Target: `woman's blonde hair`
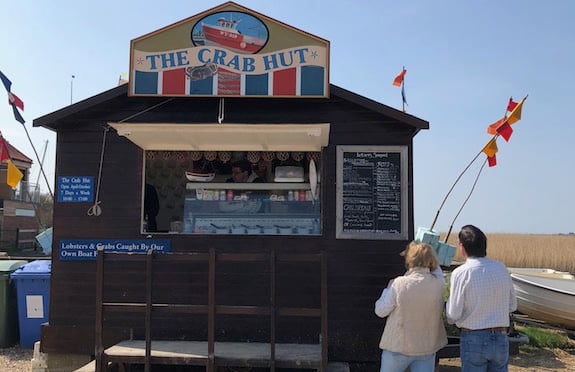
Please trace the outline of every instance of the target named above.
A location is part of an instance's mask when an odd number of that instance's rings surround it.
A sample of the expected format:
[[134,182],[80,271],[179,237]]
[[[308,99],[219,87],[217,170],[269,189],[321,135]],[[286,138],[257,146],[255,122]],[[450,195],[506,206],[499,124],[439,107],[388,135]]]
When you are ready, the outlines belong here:
[[407,269],[418,267],[429,268],[431,272],[438,268],[439,264],[438,260],[431,246],[425,243],[417,242],[412,242],[406,247],[405,258],[405,265]]

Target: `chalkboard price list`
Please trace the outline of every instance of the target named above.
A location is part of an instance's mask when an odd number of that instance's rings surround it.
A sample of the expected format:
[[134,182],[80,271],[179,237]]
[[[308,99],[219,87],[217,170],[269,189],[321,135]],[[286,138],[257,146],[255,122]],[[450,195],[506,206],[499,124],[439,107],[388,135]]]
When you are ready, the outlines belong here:
[[342,220],[344,233],[401,233],[401,154],[397,152],[343,152]]

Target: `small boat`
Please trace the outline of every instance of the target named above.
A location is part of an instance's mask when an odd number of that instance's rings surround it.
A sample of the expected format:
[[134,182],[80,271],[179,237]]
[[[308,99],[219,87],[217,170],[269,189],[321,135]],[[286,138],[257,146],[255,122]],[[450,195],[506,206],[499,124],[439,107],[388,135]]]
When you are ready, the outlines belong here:
[[213,180],[215,176],[215,172],[205,173],[194,172],[190,172],[186,171],[186,177],[189,181],[194,182],[210,182]]
[[204,44],[204,35],[200,32],[202,31],[194,33],[192,30],[191,37],[192,41],[195,46],[205,45]]
[[575,276],[567,272],[550,269],[526,268],[508,268],[510,273],[516,294],[517,300],[518,311],[534,319],[543,321],[553,325],[560,326],[571,329],[575,329]]
[[224,18],[219,18],[216,25],[210,24],[202,24],[202,33],[204,37],[204,43],[207,45],[214,45],[224,47],[239,53],[252,54],[257,52],[263,48],[267,40],[260,37],[242,34],[237,28],[239,20],[228,20]]

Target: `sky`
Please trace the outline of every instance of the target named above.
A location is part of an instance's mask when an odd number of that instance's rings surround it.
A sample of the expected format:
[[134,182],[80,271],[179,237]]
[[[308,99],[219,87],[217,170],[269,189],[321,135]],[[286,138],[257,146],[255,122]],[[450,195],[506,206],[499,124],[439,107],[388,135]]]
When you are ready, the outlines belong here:
[[[443,0],[436,1],[342,0],[331,2],[316,0],[271,1],[267,0],[237,0],[238,4],[329,41],[330,45],[330,83],[399,110],[402,106],[400,89],[392,85],[393,78],[406,66],[405,87],[408,113],[429,122],[431,129],[420,131],[414,139],[414,227],[431,227],[439,210],[434,229],[441,232],[471,223],[490,233],[516,233],[549,234],[575,232],[575,158],[573,147],[575,132],[571,109],[575,103],[575,0],[489,0],[477,1]],[[24,101],[26,126],[37,156],[21,124],[15,121],[9,105],[0,105],[0,130],[4,138],[34,161],[29,182],[38,182],[47,191],[39,166],[41,159],[53,192],[56,136],[52,131],[32,127],[32,120],[117,86],[119,75],[128,72],[130,40],[195,15],[225,2],[208,0],[198,1],[165,0],[157,4],[131,0],[86,2],[74,0],[18,1],[0,0],[3,27],[0,33],[0,69],[12,82],[12,91]],[[483,154],[471,163],[490,139],[485,128],[504,115],[510,97],[517,101],[527,95],[521,120],[513,125],[513,134],[509,142],[498,139],[497,166],[480,168],[486,158]],[[471,164],[444,203],[444,198],[458,177]]]

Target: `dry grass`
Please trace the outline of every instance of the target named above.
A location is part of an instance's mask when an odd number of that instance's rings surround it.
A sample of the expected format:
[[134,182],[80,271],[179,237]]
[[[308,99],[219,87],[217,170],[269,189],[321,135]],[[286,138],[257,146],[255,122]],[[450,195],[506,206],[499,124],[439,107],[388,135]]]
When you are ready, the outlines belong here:
[[[542,235],[520,234],[487,234],[488,242],[488,257],[495,259],[502,262],[508,267],[548,268],[557,270],[570,272],[575,275],[575,235]],[[448,242],[453,245],[457,244],[457,234],[452,233]],[[456,253],[455,259],[461,259]],[[442,239],[444,239],[445,234],[442,234]]]

